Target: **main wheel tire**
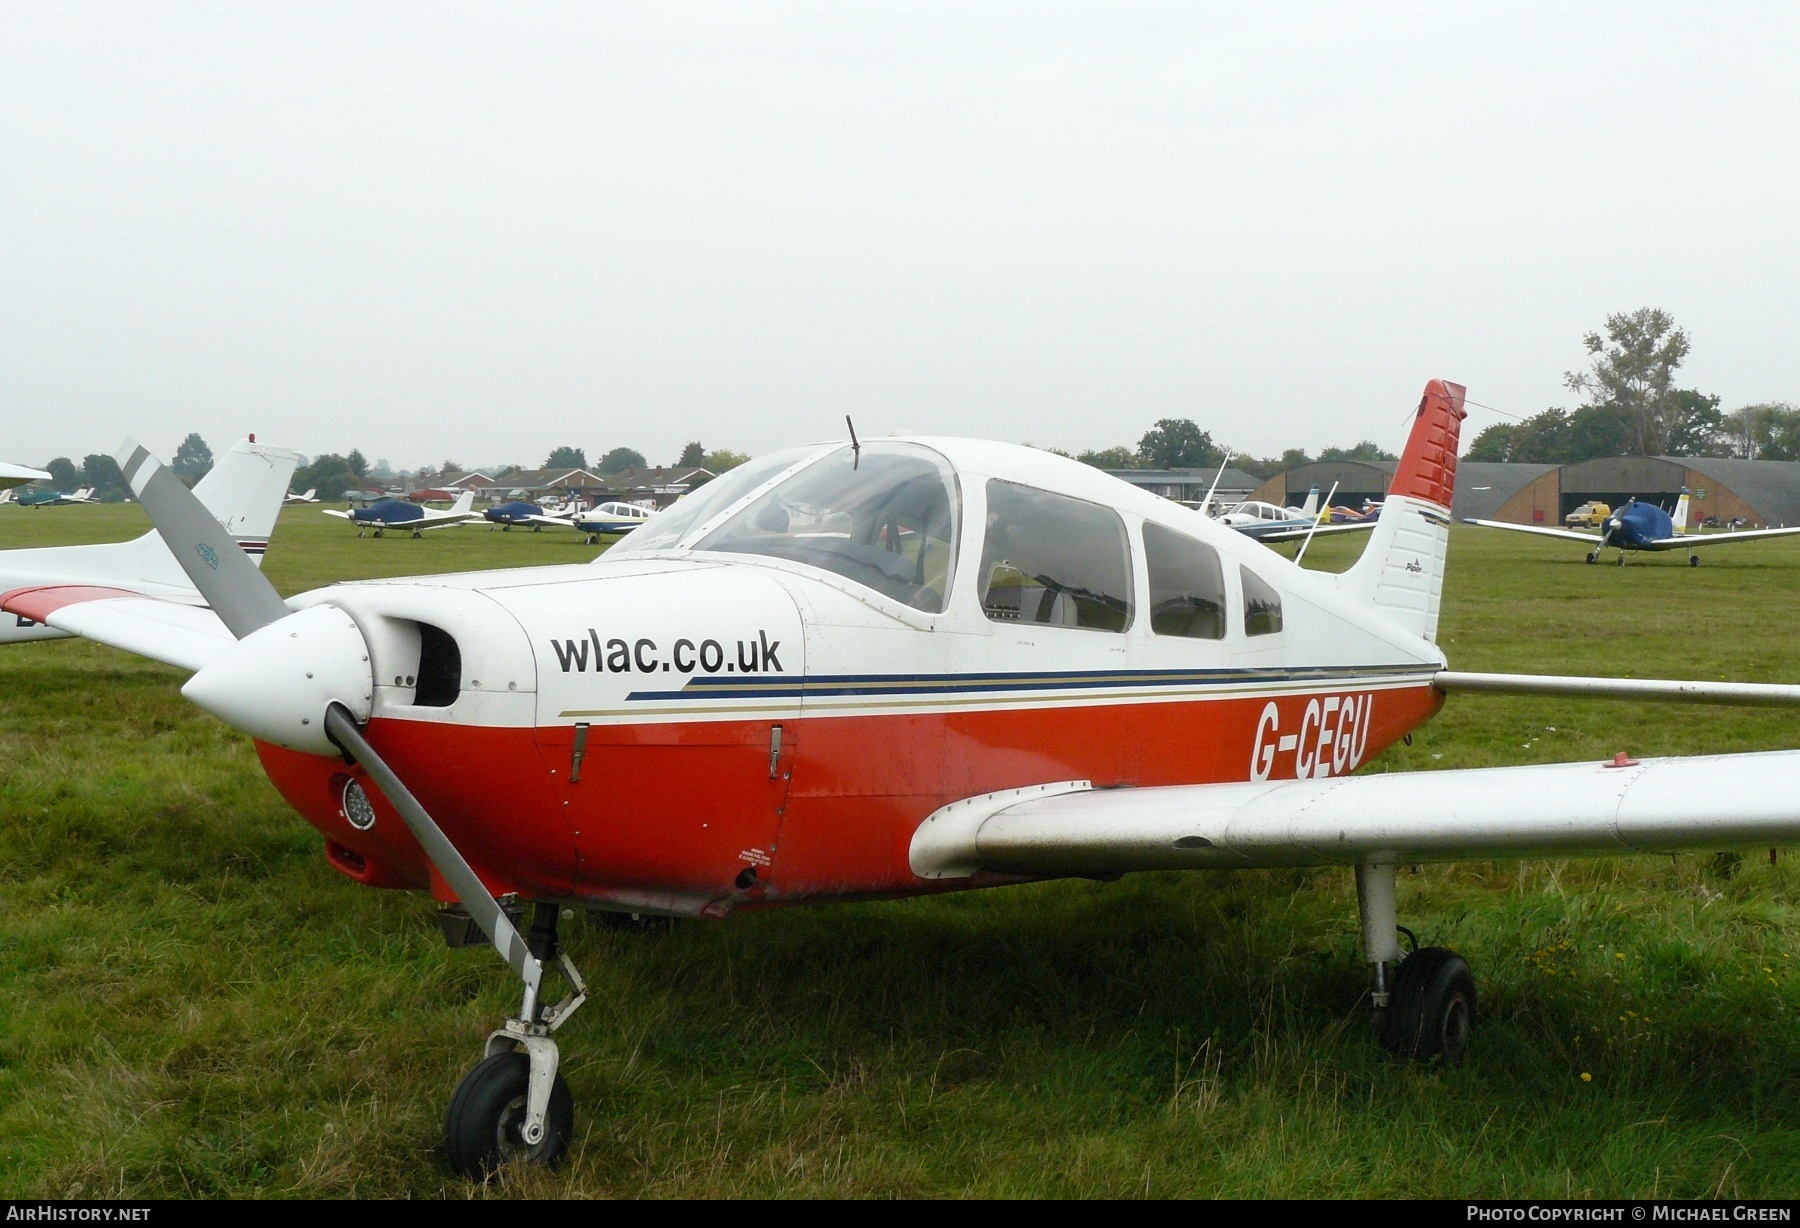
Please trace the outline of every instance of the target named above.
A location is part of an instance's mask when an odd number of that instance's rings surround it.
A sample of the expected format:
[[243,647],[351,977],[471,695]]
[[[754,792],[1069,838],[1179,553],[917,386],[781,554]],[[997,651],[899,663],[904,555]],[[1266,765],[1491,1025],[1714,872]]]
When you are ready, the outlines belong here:
[[560,1071],[553,1084],[546,1115],[544,1139],[529,1148],[521,1137],[526,1111],[530,1064],[527,1054],[517,1051],[490,1056],[475,1066],[457,1087],[445,1119],[446,1159],[456,1174],[478,1180],[504,1164],[520,1161],[554,1167],[565,1155],[573,1129],[573,1098]]
[[1689,562],[1689,567],[1697,567],[1700,561],[1698,555],[1690,555]]
[[1589,553],[1586,557],[1586,562],[1591,565],[1597,563],[1599,556],[1597,551]]
[[1451,949],[1434,947],[1418,949],[1402,961],[1397,972],[1385,1020],[1383,1044],[1396,1055],[1448,1066],[1456,1065],[1466,1053],[1476,1019],[1477,998],[1474,979],[1466,961]]

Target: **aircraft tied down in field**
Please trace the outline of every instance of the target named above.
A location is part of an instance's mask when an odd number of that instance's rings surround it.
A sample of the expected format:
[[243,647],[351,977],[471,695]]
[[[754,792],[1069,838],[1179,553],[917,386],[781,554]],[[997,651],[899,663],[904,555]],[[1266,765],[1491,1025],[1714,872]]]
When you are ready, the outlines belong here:
[[1709,533],[1687,532],[1689,492],[1683,489],[1673,515],[1655,505],[1634,499],[1605,518],[1598,533],[1586,533],[1571,529],[1468,518],[1463,523],[1580,542],[1590,547],[1585,559],[1590,565],[1598,562],[1603,548],[1619,549],[1618,564],[1624,565],[1628,551],[1658,552],[1687,549],[1689,566],[1699,566],[1698,548],[1800,534],[1800,527],[1773,528]]
[[1308,539],[1340,533],[1368,531],[1374,528],[1373,520],[1359,520],[1331,523],[1320,517],[1320,488],[1314,484],[1301,508],[1286,507],[1258,501],[1241,502],[1220,515],[1218,521],[1254,540],[1267,544]]
[[[1467,963],[1447,948],[1400,949],[1394,867],[1405,863],[1779,844],[1800,837],[1799,752],[1358,776],[1354,770],[1432,717],[1454,690],[1773,704],[1800,704],[1800,687],[1455,673],[1435,643],[1464,390],[1428,383],[1388,497],[1360,560],[1342,575],[1308,572],[1223,525],[1073,461],[1034,449],[961,439],[913,437],[801,447],[749,461],[694,492],[591,564],[339,584],[283,600],[190,493],[140,447],[120,457],[127,480],[214,613],[209,633],[170,638],[148,600],[83,633],[194,672],[183,694],[251,737],[274,786],[321,832],[329,865],[366,885],[431,890],[453,943],[488,941],[523,982],[520,1011],[493,1032],[446,1114],[446,1152],[457,1171],[476,1175],[512,1157],[552,1163],[568,1145],[574,1114],[555,1035],[586,998],[583,980],[557,942],[565,906],[705,917],[816,901],[879,898],[1147,870],[1336,865],[1353,868],[1378,1037],[1398,1054],[1454,1063],[1469,1044],[1477,993]],[[88,592],[42,588],[0,595],[0,607],[57,626],[75,626]],[[568,992],[546,1006],[553,968]]]
[[412,538],[420,538],[426,530],[465,523],[474,517],[473,508],[474,492],[466,489],[457,498],[452,507],[446,510],[433,509],[401,499],[385,498],[367,507],[350,510],[323,509],[324,514],[353,522],[357,525],[359,537],[371,531],[374,537],[382,537],[388,529],[410,530]]

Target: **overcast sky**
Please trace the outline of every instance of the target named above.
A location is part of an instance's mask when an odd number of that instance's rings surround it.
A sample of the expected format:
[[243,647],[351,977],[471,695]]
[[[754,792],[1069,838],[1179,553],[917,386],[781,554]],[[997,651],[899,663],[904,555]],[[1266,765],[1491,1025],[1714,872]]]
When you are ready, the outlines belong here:
[[[1667,308],[1694,339],[1685,381],[1737,404],[1800,397],[1796,153],[1800,148],[1800,6],[1368,6],[940,4],[62,4],[0,0],[0,458],[29,462],[111,449],[129,432],[166,457],[189,429],[218,447],[247,432],[312,453],[356,447],[394,463],[540,461],[552,445],[633,446],[666,463],[687,439],[754,452],[840,433],[845,412],[866,435],[911,428],[1081,448],[1133,441],[1158,417],[1191,417],[1222,442],[1257,453],[1374,439],[1396,449],[1425,378],[1458,379],[1476,400],[1519,415],[1574,401],[1559,381],[1609,311]],[[1467,431],[1501,420],[1476,409]]]

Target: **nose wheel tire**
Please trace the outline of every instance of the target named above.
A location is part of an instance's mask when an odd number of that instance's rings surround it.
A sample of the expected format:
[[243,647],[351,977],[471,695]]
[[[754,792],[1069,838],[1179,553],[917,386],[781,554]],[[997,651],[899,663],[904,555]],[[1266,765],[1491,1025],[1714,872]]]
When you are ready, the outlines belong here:
[[1398,1056],[1449,1066],[1458,1064],[1467,1051],[1476,1018],[1477,996],[1473,977],[1466,960],[1448,948],[1427,947],[1413,953],[1400,963],[1383,1025],[1382,1044]]
[[1586,562],[1591,565],[1598,562],[1599,554],[1598,550],[1590,553],[1586,556]]
[[566,1153],[573,1130],[573,1098],[560,1072],[555,1078],[550,1095],[543,1138],[534,1146],[526,1145],[521,1135],[526,1116],[530,1061],[524,1052],[505,1052],[488,1057],[474,1067],[457,1087],[445,1119],[446,1160],[454,1173],[477,1180],[505,1164],[522,1161],[549,1167],[557,1165]]

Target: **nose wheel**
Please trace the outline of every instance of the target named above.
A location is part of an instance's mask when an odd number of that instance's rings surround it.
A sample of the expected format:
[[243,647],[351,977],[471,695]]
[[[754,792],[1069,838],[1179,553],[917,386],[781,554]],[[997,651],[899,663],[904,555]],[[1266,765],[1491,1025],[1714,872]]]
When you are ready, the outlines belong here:
[[1473,975],[1465,959],[1449,948],[1431,947],[1400,952],[1393,865],[1357,865],[1356,874],[1364,953],[1372,971],[1372,1026],[1381,1045],[1399,1057],[1446,1066],[1458,1064],[1468,1051],[1476,1019],[1477,996]]
[[445,1118],[445,1157],[452,1171],[476,1180],[515,1160],[554,1167],[566,1153],[574,1125],[573,1098],[560,1072],[560,1052],[552,1034],[586,1000],[586,986],[558,942],[559,907],[556,903],[537,903],[525,945],[540,965],[559,967],[570,988],[570,995],[555,1006],[543,1007],[539,1000],[539,986],[527,979],[520,1013],[488,1037],[485,1057],[461,1080]]
[[1599,559],[1599,551],[1596,549],[1586,555],[1586,563],[1591,565],[1597,563]]

